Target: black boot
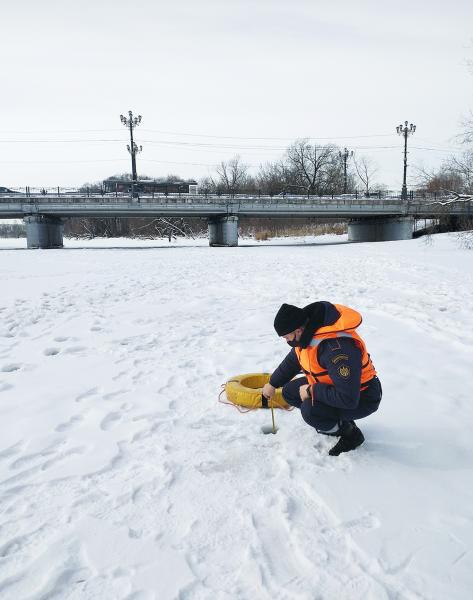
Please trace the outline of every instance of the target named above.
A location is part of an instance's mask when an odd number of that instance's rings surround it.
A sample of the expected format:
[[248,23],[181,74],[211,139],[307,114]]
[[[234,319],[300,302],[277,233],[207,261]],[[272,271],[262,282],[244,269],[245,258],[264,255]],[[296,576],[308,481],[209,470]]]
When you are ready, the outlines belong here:
[[339,431],[340,438],[337,443],[329,450],[329,455],[333,456],[337,456],[341,453],[353,450],[359,446],[364,442],[364,437],[360,429],[356,425],[354,421],[346,421],[341,424]]

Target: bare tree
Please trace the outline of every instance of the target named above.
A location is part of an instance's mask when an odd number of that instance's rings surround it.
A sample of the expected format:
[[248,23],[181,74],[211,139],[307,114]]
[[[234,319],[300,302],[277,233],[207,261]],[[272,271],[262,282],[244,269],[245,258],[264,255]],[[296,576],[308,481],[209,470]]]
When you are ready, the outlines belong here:
[[[461,123],[463,128],[463,132],[456,136],[456,139],[462,143],[466,144],[473,143],[473,110],[470,109],[467,115],[462,118]],[[466,60],[466,64],[471,74],[473,75],[473,59]],[[473,45],[473,37],[471,41]]]
[[294,173],[283,161],[272,163],[266,163],[265,165],[261,165],[257,174],[255,182],[257,190],[261,190],[266,194],[273,195],[278,194],[287,189],[292,184],[296,184]]
[[430,172],[425,169],[418,169],[418,179],[423,189],[428,192],[442,192],[443,199],[438,201],[439,207],[446,211],[439,216],[438,223],[439,231],[458,231],[458,239],[461,245],[466,248],[473,249],[473,219],[469,217],[456,217],[448,213],[447,206],[453,202],[460,202],[471,203],[473,199],[473,150],[468,150],[459,157],[452,156],[443,163],[437,171]]
[[329,164],[336,148],[330,145],[326,146],[312,146],[307,139],[297,140],[293,145],[289,147],[286,154],[288,162],[292,166],[296,173],[299,181],[299,185],[305,188],[307,193],[318,191],[323,183],[326,168]]
[[199,193],[215,193],[216,191],[216,185],[214,180],[210,177],[205,177],[201,178],[198,183],[199,191]]
[[[324,176],[319,187],[319,193],[326,194],[343,193],[344,187],[344,173],[343,164],[340,158],[339,153],[336,147],[333,147],[333,152],[329,158],[324,168]],[[348,192],[353,189],[353,178],[348,169],[347,176],[347,190]]]
[[463,128],[463,132],[459,134],[456,138],[462,143],[466,144],[473,143],[473,112],[471,109],[468,115],[464,117],[461,121],[461,125]]
[[365,194],[368,196],[373,179],[373,177],[378,170],[378,168],[372,159],[364,156],[357,158],[355,154],[354,159],[355,169],[359,178],[362,182],[365,190]]
[[448,161],[445,161],[437,171],[430,171],[423,167],[417,167],[417,186],[422,190],[428,192],[444,192],[448,190],[464,190],[464,183],[460,174],[456,172],[449,166]]
[[447,169],[460,178],[462,182],[462,186],[461,191],[468,193],[473,193],[473,150],[467,150],[459,157],[453,156],[446,162]]
[[247,177],[248,166],[242,163],[240,156],[237,155],[228,161],[222,161],[216,169],[218,177],[217,181],[212,180],[217,189],[223,188],[227,194],[233,194],[238,192],[241,187],[245,184]]

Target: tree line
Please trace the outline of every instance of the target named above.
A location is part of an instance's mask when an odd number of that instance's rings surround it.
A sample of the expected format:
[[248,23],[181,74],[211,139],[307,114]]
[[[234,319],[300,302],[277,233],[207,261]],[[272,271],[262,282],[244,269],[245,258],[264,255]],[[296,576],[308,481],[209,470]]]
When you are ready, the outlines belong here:
[[346,176],[342,150],[334,144],[321,145],[311,144],[308,138],[296,140],[288,149],[280,160],[261,165],[255,175],[249,174],[249,167],[241,160],[240,156],[236,156],[227,161],[221,161],[211,176],[204,178],[200,181],[200,189],[215,193],[244,193],[255,194],[259,193],[272,196],[286,193],[290,194],[327,195],[332,194],[353,193],[360,189],[368,195],[375,188],[384,190],[385,186],[375,182],[374,178],[378,169],[375,163],[369,158],[365,156],[358,157],[354,155],[348,160]]
[[473,149],[467,148],[459,156],[451,156],[445,159],[439,168],[430,171],[423,168],[419,168],[417,177],[418,181],[418,186],[422,189],[429,192],[455,192],[461,194],[473,194]]

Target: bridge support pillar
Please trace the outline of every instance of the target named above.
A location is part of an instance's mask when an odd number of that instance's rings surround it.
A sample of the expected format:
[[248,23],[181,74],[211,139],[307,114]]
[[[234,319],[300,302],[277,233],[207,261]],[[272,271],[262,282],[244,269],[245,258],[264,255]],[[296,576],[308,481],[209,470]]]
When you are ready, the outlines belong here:
[[238,217],[234,215],[229,215],[227,216],[212,217],[208,219],[208,224],[209,246],[238,246]]
[[367,218],[353,219],[349,222],[348,229],[348,240],[354,242],[366,242],[387,241],[404,240],[413,238],[413,229],[414,219],[410,217],[393,217],[389,218],[383,217],[371,217]]
[[60,218],[51,216],[38,214],[39,215],[29,215],[24,218],[26,225],[27,248],[37,248],[46,249],[63,247],[63,224]]

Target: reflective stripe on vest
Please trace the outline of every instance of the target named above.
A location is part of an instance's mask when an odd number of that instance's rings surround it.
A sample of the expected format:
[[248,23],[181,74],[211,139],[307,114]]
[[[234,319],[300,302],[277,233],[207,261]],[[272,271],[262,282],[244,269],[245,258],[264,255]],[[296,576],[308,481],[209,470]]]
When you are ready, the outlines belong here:
[[[345,332],[336,332],[333,337],[347,337],[352,339],[356,339],[355,338],[351,333]],[[323,341],[328,338],[312,338],[311,342],[310,342],[309,346],[317,346]]]

